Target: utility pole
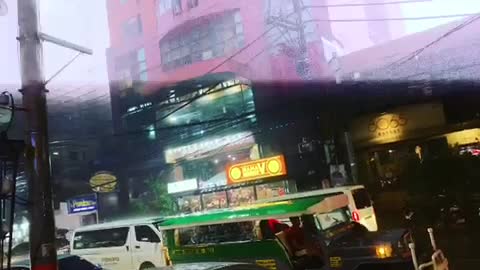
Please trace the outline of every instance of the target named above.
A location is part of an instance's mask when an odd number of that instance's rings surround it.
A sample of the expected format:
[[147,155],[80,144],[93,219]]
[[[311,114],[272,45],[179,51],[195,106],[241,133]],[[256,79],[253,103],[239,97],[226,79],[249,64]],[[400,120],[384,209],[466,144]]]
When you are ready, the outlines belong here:
[[17,0],[20,50],[20,59],[23,101],[23,105],[26,111],[27,128],[25,142],[25,167],[28,178],[30,210],[30,258],[32,270],[57,270],[57,257],[55,243],[55,224],[53,208],[52,189],[50,170],[46,94],[45,81],[43,71],[43,58],[42,41],[48,41],[83,53],[92,54],[91,50],[82,47],[45,34],[39,31],[39,13],[37,0]]
[[297,33],[298,31],[298,52],[297,67],[297,71],[302,78],[306,80],[310,80],[311,78],[307,42],[305,34],[305,26],[302,13],[304,8],[302,0],[292,0],[295,14],[296,14],[295,24],[298,28]]
[[57,257],[55,245],[55,225],[52,201],[52,186],[50,176],[50,171],[48,142],[46,92],[43,70],[43,54],[41,41],[39,37],[39,18],[37,0],[18,0],[18,21],[19,29],[20,57],[23,103],[26,110],[26,117],[27,123],[25,167],[29,182],[29,200],[31,204],[30,213],[30,251],[31,269],[57,270]]

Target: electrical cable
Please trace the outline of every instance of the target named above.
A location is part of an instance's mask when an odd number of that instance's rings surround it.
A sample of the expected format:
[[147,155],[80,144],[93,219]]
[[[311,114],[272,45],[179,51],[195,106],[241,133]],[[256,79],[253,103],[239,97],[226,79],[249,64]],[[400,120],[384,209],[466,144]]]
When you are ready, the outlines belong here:
[[480,19],[480,15],[477,15],[453,28],[434,40],[426,45],[416,50],[411,53],[392,63],[386,66],[385,68],[388,69],[396,65],[399,66],[413,59],[430,47],[438,43],[445,38],[455,33],[473,23],[479,19]]
[[455,27],[426,45],[416,50],[405,57],[404,56],[404,60],[401,59],[387,66],[387,68],[388,68],[394,65],[398,65],[398,66],[402,65],[418,56],[420,54],[424,52],[425,50],[438,43],[449,36],[461,30],[471,24],[480,19],[480,15],[478,15]]
[[434,16],[412,17],[399,17],[385,18],[363,19],[316,19],[308,20],[304,21],[305,25],[306,23],[319,22],[335,22],[339,23],[356,22],[370,22],[381,21],[379,22],[388,21],[405,21],[426,20],[441,19],[445,19],[459,17],[467,17],[472,16],[479,15],[480,13],[465,13],[463,14],[440,15]]
[[408,4],[412,4],[424,2],[432,2],[432,0],[404,0],[400,1],[392,1],[386,2],[366,3],[354,3],[338,4],[318,5],[312,5],[304,6],[307,8],[330,8],[347,7],[368,6],[383,6],[387,5]]

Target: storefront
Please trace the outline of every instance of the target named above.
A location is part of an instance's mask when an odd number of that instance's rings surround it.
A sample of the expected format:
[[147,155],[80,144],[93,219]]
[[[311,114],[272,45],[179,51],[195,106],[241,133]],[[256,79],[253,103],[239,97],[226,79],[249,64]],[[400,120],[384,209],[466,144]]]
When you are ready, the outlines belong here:
[[297,191],[294,181],[288,180],[287,173],[287,169],[283,155],[272,157],[228,165],[222,174],[220,173],[208,181],[187,180],[169,183],[169,193],[175,197],[179,212],[187,213],[205,210],[218,209],[246,205],[259,200],[280,196]]
[[478,121],[474,121],[457,124],[447,123],[443,103],[436,102],[399,107],[388,112],[359,117],[352,122],[350,131],[359,169],[360,183],[376,186],[382,188],[398,188],[405,180],[405,171],[408,167],[407,163],[414,159],[420,161],[437,157],[446,151],[456,151],[460,154],[470,153],[477,156],[480,152],[480,130]]

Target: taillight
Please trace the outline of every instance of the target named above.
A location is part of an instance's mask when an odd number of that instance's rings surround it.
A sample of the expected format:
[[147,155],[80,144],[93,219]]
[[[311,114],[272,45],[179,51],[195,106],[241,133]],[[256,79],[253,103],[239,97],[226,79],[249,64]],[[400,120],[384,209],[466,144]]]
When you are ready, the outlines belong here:
[[359,222],[360,221],[360,217],[357,211],[353,211],[352,215],[352,219],[356,222]]

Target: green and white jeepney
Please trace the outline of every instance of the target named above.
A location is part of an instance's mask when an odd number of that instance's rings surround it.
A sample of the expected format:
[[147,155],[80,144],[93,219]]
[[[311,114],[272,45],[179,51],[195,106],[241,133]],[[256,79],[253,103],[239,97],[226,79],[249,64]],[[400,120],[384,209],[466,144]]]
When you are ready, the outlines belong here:
[[[168,250],[170,260],[173,264],[199,262],[253,262],[268,269],[289,270],[306,269],[298,262],[304,252],[293,250],[286,239],[285,232],[273,233],[269,238],[265,230],[265,222],[272,219],[288,225],[290,217],[299,217],[303,220],[309,219],[316,231],[324,250],[320,252],[324,265],[333,269],[367,269],[374,264],[390,264],[389,268],[398,263],[402,264],[399,269],[404,269],[410,260],[408,244],[411,238],[406,230],[373,233],[368,231],[361,225],[350,220],[347,196],[342,195],[295,199],[259,204],[254,204],[242,207],[191,214],[167,217],[158,225],[163,234],[163,241]],[[310,265],[308,269],[322,269],[321,264],[316,268]]]

